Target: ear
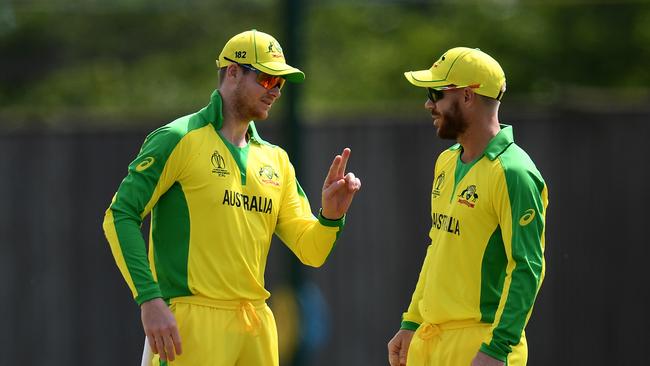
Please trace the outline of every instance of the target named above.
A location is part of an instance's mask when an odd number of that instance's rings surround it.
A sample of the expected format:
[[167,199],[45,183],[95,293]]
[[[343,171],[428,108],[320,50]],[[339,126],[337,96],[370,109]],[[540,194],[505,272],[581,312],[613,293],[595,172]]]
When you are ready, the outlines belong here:
[[231,64],[227,66],[226,75],[227,73],[228,77],[236,78],[239,73],[239,68],[236,64],[232,63]]
[[464,88],[463,94],[464,98],[464,102],[467,104],[473,104],[476,100],[476,95],[472,89],[468,87],[466,88]]

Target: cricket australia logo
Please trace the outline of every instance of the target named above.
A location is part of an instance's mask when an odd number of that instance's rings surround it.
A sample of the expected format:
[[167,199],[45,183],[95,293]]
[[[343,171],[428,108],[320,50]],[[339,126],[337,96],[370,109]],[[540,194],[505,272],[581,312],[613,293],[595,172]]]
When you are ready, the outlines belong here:
[[270,53],[272,57],[277,58],[284,57],[283,55],[283,51],[281,47],[278,42],[273,40],[269,42],[269,44],[267,48],[267,53]]
[[211,162],[214,168],[211,172],[216,174],[220,177],[225,177],[227,176],[231,173],[226,169],[225,160],[221,154],[219,154],[219,152],[215,150],[211,157]]
[[476,192],[476,186],[474,185],[470,185],[465,189],[464,189],[458,197],[459,197],[458,203],[464,204],[465,205],[471,208],[474,208],[476,203],[479,197],[477,193]]
[[259,174],[260,179],[263,183],[270,184],[275,186],[279,186],[280,185],[279,180],[279,176],[275,170],[274,169],[274,168],[269,165],[266,165],[261,168],[260,169],[258,174]]
[[440,192],[441,188],[444,183],[445,179],[445,173],[444,171],[438,175],[434,182],[434,186],[432,192],[432,199],[440,196]]

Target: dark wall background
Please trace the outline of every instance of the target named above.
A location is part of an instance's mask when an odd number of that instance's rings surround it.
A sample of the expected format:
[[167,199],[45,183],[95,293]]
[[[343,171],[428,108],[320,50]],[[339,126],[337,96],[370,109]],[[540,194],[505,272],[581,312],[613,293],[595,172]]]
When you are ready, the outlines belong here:
[[[148,131],[131,132],[51,133],[26,132],[0,135],[0,293],[3,330],[0,335],[0,365],[139,365],[143,337],[138,310],[112,258],[101,228],[103,213]],[[548,182],[550,199],[547,219],[546,246],[547,274],[527,331],[530,348],[529,365],[650,365],[646,332],[649,325],[648,274],[647,203],[650,199],[646,185],[650,177],[645,155],[650,129],[646,112],[591,113],[568,110],[534,112],[504,112],[501,122],[514,124],[515,141],[527,150]],[[348,145],[353,151],[349,167],[364,183],[348,215],[348,225],[324,268],[303,270],[303,275],[319,286],[329,309],[330,336],[308,363],[314,365],[386,365],[386,344],[399,326],[400,316],[409,303],[428,242],[430,189],[435,156],[451,143],[438,140],[425,112],[420,121],[365,120],[303,127],[300,180],[317,211],[322,182],[333,155]],[[274,241],[267,269],[268,287],[273,291],[286,271],[286,248]],[[260,125],[261,134],[271,142],[283,143],[277,123],[271,122]]]

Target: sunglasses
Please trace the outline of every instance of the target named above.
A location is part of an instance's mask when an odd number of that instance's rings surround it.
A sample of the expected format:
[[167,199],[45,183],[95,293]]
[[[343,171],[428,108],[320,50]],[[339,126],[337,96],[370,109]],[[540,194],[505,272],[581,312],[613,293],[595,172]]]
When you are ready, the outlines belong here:
[[452,84],[447,86],[442,87],[441,86],[439,90],[431,88],[427,88],[428,95],[428,99],[435,103],[444,98],[444,91],[448,90],[452,90],[459,89],[467,87],[472,88],[478,88],[482,85],[480,84],[475,84],[464,86],[457,86]]
[[263,87],[268,90],[270,90],[277,87],[281,90],[287,80],[280,76],[270,75],[259,70],[255,68],[248,64],[242,64],[228,58],[224,57],[227,61],[232,62],[247,70],[257,73],[256,82]]

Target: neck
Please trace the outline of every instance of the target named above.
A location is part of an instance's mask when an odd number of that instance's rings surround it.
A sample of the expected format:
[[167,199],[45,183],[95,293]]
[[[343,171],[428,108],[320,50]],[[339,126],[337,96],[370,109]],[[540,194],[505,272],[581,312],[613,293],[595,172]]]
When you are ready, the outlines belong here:
[[219,132],[225,138],[236,147],[244,147],[247,143],[247,132],[250,121],[239,113],[238,109],[232,99],[222,95],[223,110],[223,118],[222,127]]
[[461,159],[464,163],[469,163],[482,155],[490,141],[500,130],[499,121],[495,115],[470,124],[467,129],[462,135],[458,137],[457,142],[460,143],[463,148]]

